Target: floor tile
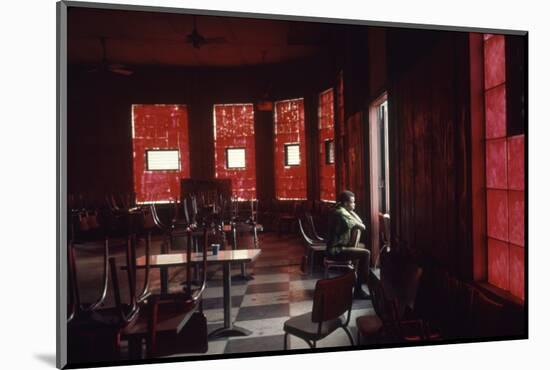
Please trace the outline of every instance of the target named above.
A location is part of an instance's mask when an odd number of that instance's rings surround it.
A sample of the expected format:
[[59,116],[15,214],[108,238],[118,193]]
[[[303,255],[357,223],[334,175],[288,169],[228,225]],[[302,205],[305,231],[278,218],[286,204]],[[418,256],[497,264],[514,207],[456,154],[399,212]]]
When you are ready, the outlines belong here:
[[305,289],[303,290],[290,290],[289,295],[289,302],[312,301],[313,300],[314,294],[314,290],[312,289]]
[[264,336],[257,338],[233,339],[228,342],[225,348],[225,353],[241,353],[260,352],[276,351],[283,350],[283,344],[284,335],[273,335],[271,336]]
[[249,284],[252,285],[270,283],[280,283],[289,282],[290,278],[288,273],[281,273],[277,274],[266,274],[254,275],[254,279],[249,281]]
[[[207,322],[210,323],[223,322],[224,318],[224,313],[223,308],[218,308],[220,309],[214,309],[204,310],[203,312],[207,319]],[[232,308],[231,312],[232,322],[236,322],[235,321],[239,312],[240,308]]]
[[290,316],[292,317],[300,315],[312,311],[313,301],[301,301],[299,302],[292,302],[289,304],[290,312]]
[[280,283],[275,283],[255,284],[251,284],[247,286],[246,294],[260,293],[264,293],[281,292],[281,291],[288,292],[290,286],[290,282],[282,282]]
[[[203,298],[210,298],[223,297],[223,287],[209,287],[207,288],[206,288],[203,294]],[[231,295],[234,296],[240,296],[244,295],[247,289],[247,284],[243,285],[238,285],[234,286],[232,283],[231,290]]]
[[[223,297],[217,297],[213,298],[204,298],[202,302],[203,302],[203,309],[205,310],[223,308]],[[232,307],[240,307],[243,301],[243,296],[238,296],[232,295]]]
[[289,266],[270,266],[266,267],[255,267],[254,270],[255,275],[274,274],[284,273],[288,273],[291,271],[290,270]]
[[241,305],[241,307],[247,307],[265,305],[287,303],[289,303],[289,292],[281,291],[283,292],[265,293],[257,293],[249,294],[245,295]]
[[239,308],[239,313],[237,317],[237,321],[256,320],[289,316],[289,306],[288,302],[283,304],[274,304],[258,306],[244,307]]
[[253,333],[247,337],[257,337],[275,335],[280,335],[284,334],[283,328],[284,322],[288,320],[291,316],[286,316],[284,317],[269,318],[254,320],[239,321],[235,324],[238,326],[249,330]]
[[296,280],[290,282],[290,290],[301,290],[314,289],[316,284],[317,280]]

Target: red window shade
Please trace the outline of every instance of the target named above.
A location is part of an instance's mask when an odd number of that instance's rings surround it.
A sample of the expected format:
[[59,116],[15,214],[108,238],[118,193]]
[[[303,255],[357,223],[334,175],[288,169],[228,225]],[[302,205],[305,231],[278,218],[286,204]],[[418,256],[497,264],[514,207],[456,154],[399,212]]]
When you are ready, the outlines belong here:
[[[233,195],[239,199],[244,200],[256,199],[256,179],[255,156],[254,114],[253,104],[233,104],[229,105],[214,105],[214,134],[215,156],[215,172],[216,178],[231,179]],[[227,149],[237,148],[244,149],[245,153],[244,167],[238,166],[238,168],[228,168],[228,160],[227,155],[233,153]],[[236,153],[241,151],[233,151]]]
[[[307,199],[307,184],[305,136],[304,109],[303,99],[288,100],[276,102],[275,107],[275,131],[274,135],[275,159],[275,191],[277,199]],[[300,164],[292,166],[285,166],[285,144],[299,144],[300,148]]]
[[337,112],[338,128],[339,126],[337,137],[337,147],[340,154],[339,159],[339,164],[337,168],[338,172],[338,187],[339,191],[347,188],[346,183],[346,177],[345,172],[346,162],[345,164],[346,159],[344,147],[345,127],[344,95],[344,81],[343,70],[338,74],[337,87]]
[[485,114],[487,211],[488,282],[524,300],[524,217],[525,213],[524,196],[524,176],[523,135],[509,136],[507,129],[506,94],[510,87],[506,79],[506,38],[502,35],[484,35]]
[[329,147],[326,143],[327,141],[334,143],[334,96],[333,89],[329,89],[319,95],[318,121],[319,135],[320,167],[320,199],[327,201],[335,201],[335,163],[328,163],[327,158],[329,153],[326,152]]
[[[137,203],[158,202],[165,202],[179,197],[179,178],[190,178],[189,157],[188,113],[186,105],[132,105],[132,125],[134,188]],[[179,170],[147,170],[147,160],[146,155],[148,150],[153,151],[158,149],[165,150],[169,149],[179,151]]]

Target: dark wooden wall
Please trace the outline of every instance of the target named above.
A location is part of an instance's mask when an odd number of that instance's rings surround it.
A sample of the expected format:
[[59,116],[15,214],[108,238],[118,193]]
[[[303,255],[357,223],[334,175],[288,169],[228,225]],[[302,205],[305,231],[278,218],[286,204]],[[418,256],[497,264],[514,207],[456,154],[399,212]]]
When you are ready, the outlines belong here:
[[406,31],[394,29],[388,32],[388,49],[390,148],[393,235],[415,255],[443,267],[453,274],[466,278],[471,278],[472,260],[470,212],[469,137],[469,102],[468,35],[454,32]]
[[[317,166],[316,128],[317,122],[317,94],[323,90],[333,86],[336,74],[333,57],[324,55],[316,58],[282,65],[223,69],[138,68],[133,76],[127,77],[109,73],[86,73],[84,69],[73,66],[69,66],[68,103],[68,192],[102,195],[107,193],[128,192],[133,191],[131,125],[131,104],[187,104],[189,115],[191,171],[192,178],[209,179],[214,177],[213,132],[213,103],[255,103],[268,88],[273,100],[305,97],[308,157],[314,170]],[[257,185],[259,199],[272,199],[274,195],[273,154],[273,113],[256,111]],[[308,194],[311,200],[319,196],[318,184],[315,180],[316,172],[312,169],[308,174]]]

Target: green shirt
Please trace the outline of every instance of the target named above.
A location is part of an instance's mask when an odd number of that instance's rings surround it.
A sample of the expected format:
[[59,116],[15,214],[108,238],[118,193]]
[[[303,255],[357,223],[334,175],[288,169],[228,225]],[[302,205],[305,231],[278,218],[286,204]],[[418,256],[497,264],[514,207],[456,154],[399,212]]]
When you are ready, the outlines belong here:
[[333,214],[332,221],[329,229],[329,233],[327,241],[327,253],[330,255],[334,255],[340,253],[343,247],[349,246],[351,237],[351,230],[360,223],[342,206],[337,206]]

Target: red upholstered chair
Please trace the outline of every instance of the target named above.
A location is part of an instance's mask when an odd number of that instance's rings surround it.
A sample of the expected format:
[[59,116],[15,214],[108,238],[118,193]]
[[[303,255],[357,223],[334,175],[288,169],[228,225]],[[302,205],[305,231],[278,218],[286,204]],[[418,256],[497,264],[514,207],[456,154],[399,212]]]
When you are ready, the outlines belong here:
[[[339,328],[343,329],[349,338],[352,346],[354,344],[352,336],[348,328],[352,306],[352,292],[355,279],[353,271],[350,271],[343,275],[332,279],[324,279],[318,280],[315,287],[312,311],[298,316],[292,317],[284,323],[284,349],[288,349],[288,335],[291,334],[304,340],[312,348],[316,348],[316,342],[324,338]],[[343,316],[347,311],[347,317]]]

